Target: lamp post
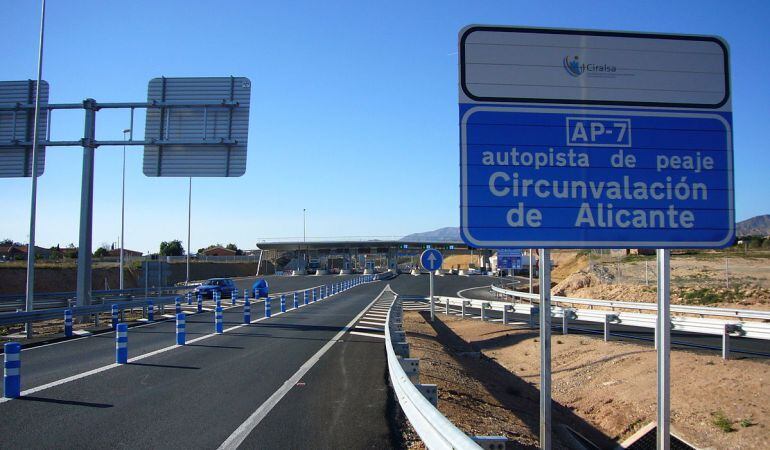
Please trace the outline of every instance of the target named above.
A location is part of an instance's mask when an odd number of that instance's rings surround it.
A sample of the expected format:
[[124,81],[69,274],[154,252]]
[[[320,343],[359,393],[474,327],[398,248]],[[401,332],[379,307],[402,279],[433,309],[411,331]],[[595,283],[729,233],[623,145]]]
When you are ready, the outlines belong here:
[[307,268],[307,250],[308,252],[306,241],[306,210],[307,209],[303,208],[303,244],[305,248],[303,255],[303,268],[306,272]]
[[121,230],[120,245],[119,268],[119,289],[121,290],[125,289],[124,282],[124,248],[125,202],[125,190],[126,156],[126,147],[125,143],[127,139],[127,134],[131,132],[131,128],[123,129],[124,141],[122,159],[122,181],[121,204]]
[[189,284],[190,280],[190,255],[191,249],[190,245],[191,227],[191,196],[192,190],[191,177],[189,177],[188,194],[188,222],[187,245],[186,272],[186,284]]

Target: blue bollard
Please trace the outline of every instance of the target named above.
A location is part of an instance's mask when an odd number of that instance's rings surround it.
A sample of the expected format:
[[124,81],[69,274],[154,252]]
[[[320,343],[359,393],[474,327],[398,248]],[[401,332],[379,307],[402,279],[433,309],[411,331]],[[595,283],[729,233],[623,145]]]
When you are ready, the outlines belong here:
[[316,291],[314,287],[312,290],[312,302],[316,302],[317,300],[316,295]]
[[294,292],[293,295],[293,306],[295,309],[299,307],[298,297],[297,292]]
[[325,285],[320,288],[321,294],[321,299],[323,300],[326,296],[326,287]]
[[185,345],[186,337],[186,327],[185,314],[180,312],[176,314],[176,341],[177,345]]
[[154,320],[154,306],[153,301],[148,301],[147,304],[147,308],[148,312],[147,317],[148,322],[153,322]]
[[265,300],[265,317],[267,318],[271,317],[271,299],[268,295]]
[[114,330],[117,326],[118,322],[118,305],[114,303],[111,307],[111,324]]
[[65,337],[71,337],[73,333],[73,325],[72,310],[68,309],[64,311],[64,331]]
[[246,298],[243,310],[244,316],[244,324],[250,324],[251,320],[251,306],[248,298]]
[[217,306],[215,309],[215,332],[219,334],[223,333],[223,311],[221,306]]
[[21,393],[20,372],[20,360],[21,344],[14,342],[9,342],[4,345],[5,358],[4,365],[4,397],[9,398],[19,398]]
[[244,302],[248,301],[249,299],[249,293],[248,289],[244,289],[243,292]]
[[180,298],[176,298],[175,301],[175,314],[179,315],[182,311],[181,304],[181,300]]
[[188,292],[186,293],[187,305],[192,305],[192,292]]
[[280,302],[280,308],[281,312],[286,312],[286,299],[285,295],[281,295]]
[[197,296],[197,312],[200,313],[203,311],[202,305],[203,303],[203,298],[202,294],[199,293]]
[[307,305],[309,304],[309,294],[307,290],[305,290],[304,293],[304,304]]
[[215,306],[217,307],[221,307],[221,293],[218,291],[214,291],[213,293],[213,297],[215,302]]
[[238,294],[238,290],[237,289],[233,289],[231,293],[231,299],[232,305],[236,305],[237,298]]
[[127,324],[123,323],[119,323],[116,328],[116,363],[121,364],[126,364],[128,360],[128,350],[127,348],[128,338],[127,334],[128,328]]

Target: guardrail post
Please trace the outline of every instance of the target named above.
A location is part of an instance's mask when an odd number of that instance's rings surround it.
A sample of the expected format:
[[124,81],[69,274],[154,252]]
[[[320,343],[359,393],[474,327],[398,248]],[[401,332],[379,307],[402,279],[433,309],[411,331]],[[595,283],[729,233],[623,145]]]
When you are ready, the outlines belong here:
[[504,436],[472,436],[471,439],[484,450],[501,450],[505,449],[509,440]]
[[147,321],[149,322],[153,322],[154,320],[154,306],[153,301],[149,300],[147,302],[147,312],[148,310],[147,317]]
[[251,320],[251,307],[250,302],[248,298],[246,298],[245,301],[243,309],[244,319],[244,324],[250,324]]
[[486,310],[490,303],[482,302],[481,307],[481,320],[484,321],[488,320],[488,316],[487,315]]
[[192,292],[187,292],[186,294],[187,306],[192,305]]
[[286,296],[282,294],[280,300],[280,308],[281,312],[286,312]]
[[605,343],[606,342],[608,342],[610,338],[610,323],[612,316],[613,315],[605,314],[604,319],[604,332],[603,334]]
[[180,312],[176,314],[176,341],[177,345],[185,345],[186,337],[186,333],[185,329],[186,327],[185,314]]
[[536,328],[537,318],[539,314],[539,307],[531,307],[530,310],[530,321],[529,319],[530,324],[530,328]]
[[563,316],[562,319],[562,334],[564,335],[568,335],[568,326],[569,316],[572,310],[568,309],[562,309]]
[[113,329],[116,329],[118,322],[118,305],[114,303],[111,307],[111,325]]
[[415,386],[418,390],[434,407],[438,408],[438,400],[437,385],[433,384],[415,384]]
[[293,295],[293,305],[294,309],[298,308],[299,307],[298,296],[297,292],[294,292]]
[[71,337],[73,333],[73,323],[72,310],[66,309],[64,312],[64,331],[65,337]]
[[509,320],[508,314],[510,309],[513,308],[509,305],[504,305],[503,308],[503,318],[502,316],[503,325],[507,325]]
[[304,292],[304,305],[308,305],[309,303],[309,293],[306,289]]
[[14,342],[10,342],[3,345],[5,354],[4,365],[4,397],[9,398],[18,398],[21,394],[20,371],[21,359],[20,361],[21,348],[21,344]]
[[202,308],[203,302],[203,298],[202,294],[199,293],[197,296],[197,312],[200,313],[203,311],[203,306]]
[[415,358],[400,358],[399,362],[402,368],[413,384],[419,383],[419,359]]
[[470,302],[466,300],[463,300],[461,304],[461,318],[464,319],[466,315],[466,307],[470,306]]
[[175,297],[175,314],[179,314],[182,312],[181,303],[181,299],[177,297],[176,299]]
[[220,334],[224,333],[223,332],[223,310],[221,306],[217,306],[216,308],[215,306],[215,333]]
[[448,298],[446,298],[445,301],[445,314],[448,316],[450,313],[450,303]]
[[728,324],[725,324],[723,329],[722,340],[722,356],[724,360],[730,359],[730,337],[729,333],[732,327]]
[[409,356],[409,344],[406,342],[393,342],[392,344],[396,355],[400,356],[403,358],[408,358]]
[[128,361],[128,350],[127,348],[128,338],[127,334],[128,330],[128,325],[124,323],[119,323],[116,328],[116,364],[126,364]]
[[271,297],[267,296],[265,300],[265,316],[266,318],[270,318],[271,316]]
[[403,342],[406,340],[406,336],[404,331],[391,331],[391,337],[394,342]]

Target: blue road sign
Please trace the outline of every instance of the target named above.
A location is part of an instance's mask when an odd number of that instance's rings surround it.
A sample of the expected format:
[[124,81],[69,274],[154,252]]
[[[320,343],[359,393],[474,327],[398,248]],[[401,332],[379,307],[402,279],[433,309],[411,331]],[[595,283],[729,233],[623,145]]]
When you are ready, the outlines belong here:
[[518,270],[522,268],[522,253],[521,249],[498,249],[497,254],[497,267],[500,269],[509,269]]
[[[461,237],[473,247],[606,248],[685,248],[730,246],[734,238],[734,205],[732,131],[727,48],[719,38],[705,37],[487,27],[469,27],[461,32],[460,43]],[[644,63],[644,70],[635,69],[639,51],[651,51],[657,55]],[[708,71],[705,77],[688,71]]]
[[431,272],[441,268],[443,261],[443,256],[438,250],[434,249],[427,249],[421,254],[420,261],[423,268]]

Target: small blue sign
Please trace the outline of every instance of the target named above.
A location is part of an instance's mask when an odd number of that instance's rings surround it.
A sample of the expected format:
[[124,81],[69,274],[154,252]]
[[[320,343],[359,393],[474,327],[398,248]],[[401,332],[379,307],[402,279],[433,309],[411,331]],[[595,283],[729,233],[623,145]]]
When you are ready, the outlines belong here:
[[497,254],[497,267],[500,269],[509,269],[518,270],[522,268],[522,249],[498,249]]
[[443,261],[443,257],[441,253],[437,250],[433,249],[429,249],[424,251],[421,255],[420,260],[422,267],[427,270],[432,272],[441,268]]

